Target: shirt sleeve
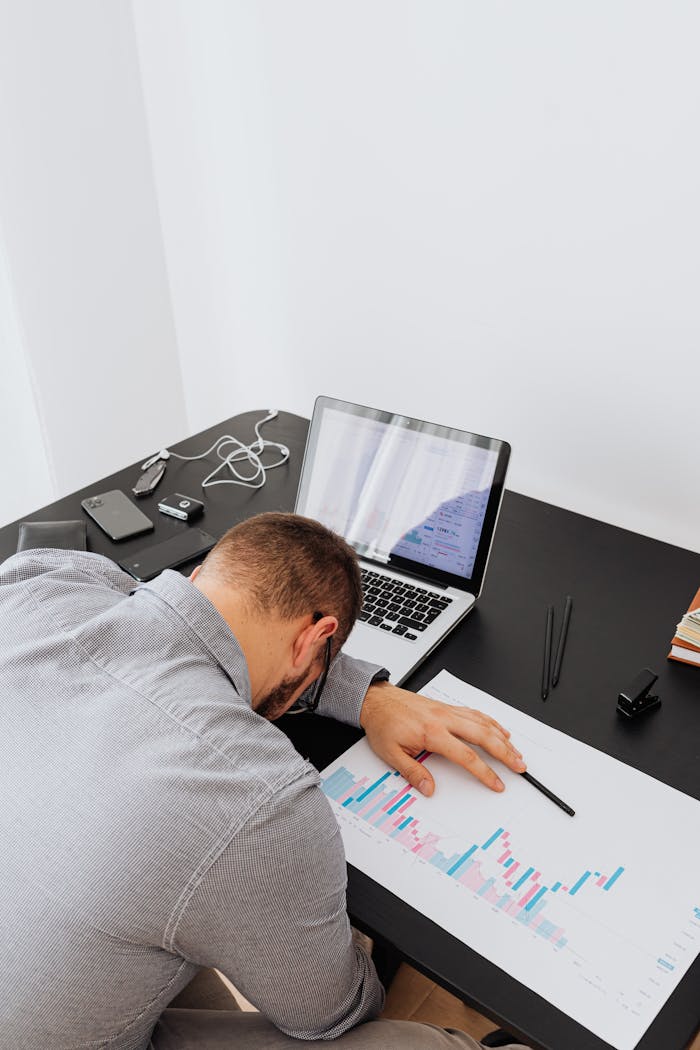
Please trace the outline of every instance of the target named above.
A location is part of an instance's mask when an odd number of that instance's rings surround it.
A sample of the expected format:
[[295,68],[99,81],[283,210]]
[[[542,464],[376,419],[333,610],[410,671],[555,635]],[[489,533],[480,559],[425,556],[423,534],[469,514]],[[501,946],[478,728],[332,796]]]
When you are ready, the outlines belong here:
[[341,835],[332,812],[319,787],[303,778],[263,805],[233,838],[204,874],[171,927],[173,932],[163,946],[199,965],[219,968],[266,1017],[286,1034],[301,1039],[334,1039],[352,1027],[376,1016],[383,1006],[384,993],[372,961],[362,946],[354,941],[345,907],[346,867]]
[[95,582],[127,595],[138,585],[132,578],[107,557],[95,553],[41,548],[23,551],[11,556],[0,565],[0,585],[18,583],[49,573],[55,573],[72,582]]
[[351,657],[341,651],[333,661],[329,673],[323,692],[317,713],[351,725],[359,726],[360,712],[369,686],[375,682],[388,680],[390,672],[378,665]]

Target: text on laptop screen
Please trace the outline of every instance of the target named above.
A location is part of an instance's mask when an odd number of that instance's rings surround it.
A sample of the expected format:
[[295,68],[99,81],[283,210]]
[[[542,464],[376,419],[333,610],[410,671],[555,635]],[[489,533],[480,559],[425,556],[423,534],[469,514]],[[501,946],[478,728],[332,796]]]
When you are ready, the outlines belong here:
[[343,536],[359,554],[385,563],[394,555],[468,579],[472,574],[498,458],[497,450],[465,442],[463,432],[454,431],[455,440],[443,435],[451,431],[410,420],[410,430],[397,416],[392,423],[350,414],[333,408],[324,408],[314,442],[312,470],[304,472],[299,512],[316,519]]

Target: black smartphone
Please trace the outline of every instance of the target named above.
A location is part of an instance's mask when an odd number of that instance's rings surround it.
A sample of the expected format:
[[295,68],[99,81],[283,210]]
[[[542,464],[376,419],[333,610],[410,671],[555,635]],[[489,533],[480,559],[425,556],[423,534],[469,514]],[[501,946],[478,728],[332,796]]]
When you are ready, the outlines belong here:
[[154,530],[154,523],[120,490],[110,490],[110,491],[92,496],[81,501],[82,508],[112,540],[118,541]]
[[174,568],[209,551],[217,541],[205,531],[198,528],[191,527],[165,541],[141,551],[118,563],[122,568],[140,582],[146,582],[152,579],[165,569]]

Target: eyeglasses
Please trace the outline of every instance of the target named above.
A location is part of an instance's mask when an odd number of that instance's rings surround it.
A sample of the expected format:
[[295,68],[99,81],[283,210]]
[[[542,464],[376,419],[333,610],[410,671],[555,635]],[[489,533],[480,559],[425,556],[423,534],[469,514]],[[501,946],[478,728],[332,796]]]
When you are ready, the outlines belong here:
[[325,646],[324,667],[322,672],[316,683],[315,689],[311,698],[306,704],[306,710],[313,713],[318,707],[329,672],[331,660],[331,638],[327,637]]

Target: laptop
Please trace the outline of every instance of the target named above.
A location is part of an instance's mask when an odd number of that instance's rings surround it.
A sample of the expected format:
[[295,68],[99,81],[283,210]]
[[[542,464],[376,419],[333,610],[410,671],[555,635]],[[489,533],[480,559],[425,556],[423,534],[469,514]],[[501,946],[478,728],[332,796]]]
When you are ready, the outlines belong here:
[[343,650],[351,655],[387,667],[395,684],[401,684],[472,608],[481,591],[501,505],[510,447],[507,442],[323,396],[315,401],[294,512],[318,520],[343,537],[358,553],[363,581],[364,605]]

